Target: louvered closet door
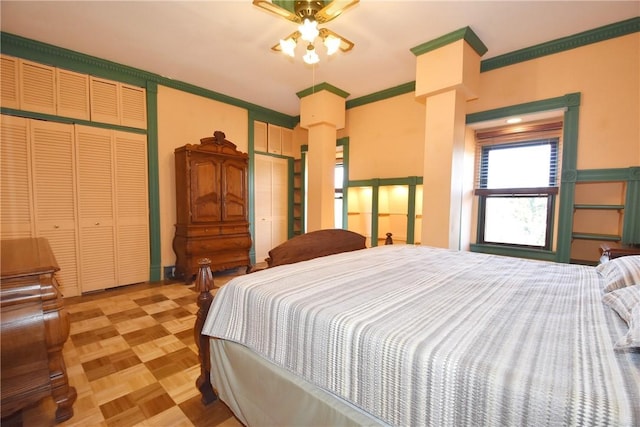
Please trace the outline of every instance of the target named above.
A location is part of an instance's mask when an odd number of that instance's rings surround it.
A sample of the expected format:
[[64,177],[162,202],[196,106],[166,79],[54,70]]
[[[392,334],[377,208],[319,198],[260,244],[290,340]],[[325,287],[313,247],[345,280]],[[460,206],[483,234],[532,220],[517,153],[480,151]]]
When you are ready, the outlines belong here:
[[117,227],[118,285],[148,281],[150,269],[148,211],[147,156],[147,136],[122,132],[115,132],[116,197]]
[[2,239],[32,237],[34,232],[32,212],[31,194],[30,157],[28,126],[28,119],[2,115],[0,119],[1,134],[0,139],[0,205],[1,235]]
[[254,235],[256,262],[263,262],[268,255],[268,251],[272,248],[271,243],[271,210],[272,212],[271,184],[272,176],[270,156],[255,155],[254,160],[254,188],[255,214]]
[[272,219],[271,225],[272,229],[272,246],[276,246],[287,240],[288,198],[288,160],[280,158],[272,158],[272,178],[271,185],[272,211],[271,215]]
[[80,264],[82,275],[82,292],[85,292],[117,286],[117,275],[115,245],[114,208],[114,173],[112,147],[112,131],[105,129],[92,128],[83,126],[76,126],[76,135],[78,203],[79,230],[80,242]]
[[24,110],[50,114],[56,114],[56,91],[55,68],[37,63],[21,60],[20,63],[20,82],[21,82],[19,94],[20,98],[20,108]]
[[56,69],[57,87],[57,114],[60,116],[76,118],[86,120],[90,120],[89,95],[89,75],[82,74],[60,69]]
[[36,227],[36,235],[48,239],[60,269],[56,276],[64,296],[73,296],[79,293],[78,255],[77,248],[74,171],[73,125],[31,120],[29,124],[32,159],[31,166],[32,173]]
[[254,230],[255,238],[256,262],[263,262],[268,255],[269,250],[283,242],[287,239],[288,198],[288,163],[286,159],[277,158],[269,156],[255,155],[255,162],[255,225]]
[[1,66],[0,105],[3,107],[18,109],[19,105],[19,61],[17,58],[0,55]]

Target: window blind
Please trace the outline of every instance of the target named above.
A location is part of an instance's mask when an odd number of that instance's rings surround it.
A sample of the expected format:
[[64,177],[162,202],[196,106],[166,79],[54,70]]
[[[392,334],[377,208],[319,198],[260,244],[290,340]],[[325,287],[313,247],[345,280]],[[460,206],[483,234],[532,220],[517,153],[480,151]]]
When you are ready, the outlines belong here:
[[[561,164],[562,142],[562,122],[546,122],[485,130],[476,131],[476,177],[475,181],[476,195],[480,189],[521,188],[558,187]],[[500,150],[505,151],[514,148],[532,148],[532,154],[538,151],[534,148],[545,146],[549,147],[548,159],[550,167],[547,178],[543,181],[526,172],[526,166],[535,161],[533,158],[519,169],[517,164],[511,165],[512,169],[510,177],[500,180],[490,179],[490,153],[498,157]]]

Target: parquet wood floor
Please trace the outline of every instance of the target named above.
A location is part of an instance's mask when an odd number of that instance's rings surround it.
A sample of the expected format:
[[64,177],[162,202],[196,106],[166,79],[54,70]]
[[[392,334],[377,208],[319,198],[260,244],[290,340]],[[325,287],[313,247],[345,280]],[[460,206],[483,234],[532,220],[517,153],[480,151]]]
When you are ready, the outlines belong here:
[[[63,351],[70,384],[76,388],[78,397],[74,405],[74,416],[68,421],[58,424],[54,423],[55,403],[49,398],[9,419],[2,420],[2,427],[21,425],[26,426],[98,426],[115,427],[148,426],[156,427],[199,426],[237,427],[242,425],[222,402],[217,401],[207,406],[202,405],[195,383],[199,370],[193,327],[197,310],[196,297],[193,287],[180,283],[159,282],[133,285],[65,299],[65,304],[70,316],[70,334]],[[214,279],[216,286],[221,286],[233,277],[232,273],[224,275],[216,275]]]

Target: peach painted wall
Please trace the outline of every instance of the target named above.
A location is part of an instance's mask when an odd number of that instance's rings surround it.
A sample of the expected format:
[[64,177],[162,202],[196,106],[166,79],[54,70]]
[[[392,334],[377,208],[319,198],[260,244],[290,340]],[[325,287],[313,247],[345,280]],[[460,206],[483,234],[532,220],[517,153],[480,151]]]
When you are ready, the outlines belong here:
[[[562,96],[569,93],[578,92],[582,94],[580,110],[578,160],[578,169],[619,168],[640,165],[640,32],[485,72],[480,74],[480,92],[478,98],[467,103],[467,113],[474,113]],[[422,159],[424,136],[424,105],[416,101],[413,92],[347,110],[346,127],[337,135],[350,137],[350,180],[422,175]]]
[[425,119],[425,106],[416,100],[413,92],[346,110],[346,127],[338,133],[338,137],[349,136],[349,180],[355,180],[378,178],[392,178],[412,176],[422,176],[423,163]]
[[244,152],[248,152],[248,114],[247,110],[227,104],[163,86],[158,86],[158,141],[159,173],[159,193],[161,240],[161,263],[163,267],[175,264],[175,255],[172,248],[172,243],[176,218],[175,197],[175,176],[174,153],[175,149],[186,144],[198,144],[201,138],[213,135],[213,131],[220,130],[224,132],[227,139],[237,145],[238,149]]
[[552,98],[575,92],[582,93],[579,122],[578,169],[621,168],[640,165],[640,33],[635,33],[509,66],[481,73],[479,99],[468,102],[468,112],[473,113],[513,105]]

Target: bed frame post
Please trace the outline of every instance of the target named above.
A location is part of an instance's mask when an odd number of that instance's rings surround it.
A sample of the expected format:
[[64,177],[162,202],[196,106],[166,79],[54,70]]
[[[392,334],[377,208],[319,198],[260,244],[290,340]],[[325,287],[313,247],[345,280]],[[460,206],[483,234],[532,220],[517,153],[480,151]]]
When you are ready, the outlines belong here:
[[202,334],[203,326],[213,298],[209,291],[215,287],[213,280],[212,273],[210,268],[211,262],[208,258],[198,260],[199,268],[195,283],[194,290],[198,293],[197,304],[199,308],[197,313],[194,330],[194,336],[197,347],[200,364],[200,375],[196,381],[196,386],[202,395],[201,402],[206,405],[216,400],[217,397],[211,385],[210,376],[209,337]]

